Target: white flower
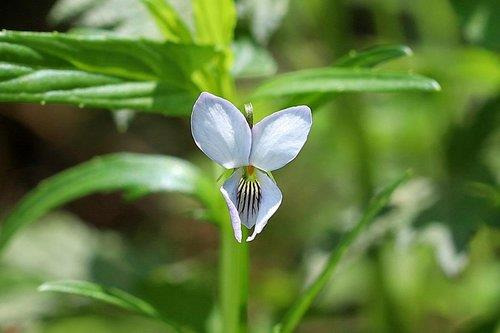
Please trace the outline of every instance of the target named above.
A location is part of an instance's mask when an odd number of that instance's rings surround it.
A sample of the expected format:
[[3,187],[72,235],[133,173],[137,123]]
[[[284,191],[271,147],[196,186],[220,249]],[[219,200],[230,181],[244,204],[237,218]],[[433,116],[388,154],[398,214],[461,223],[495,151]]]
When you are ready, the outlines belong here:
[[254,228],[253,234],[246,241],[252,241],[257,234],[261,232],[269,219],[275,212],[281,204],[282,196],[281,192],[273,180],[268,176],[269,172],[281,168],[295,158],[305,143],[312,123],[311,109],[306,106],[291,107],[273,114],[251,127],[242,113],[231,102],[203,91],[194,105],[191,119],[192,135],[198,147],[211,159],[227,169],[235,169],[230,178],[226,180],[220,190],[227,204],[235,237],[240,243],[242,238],[241,223],[249,229]]

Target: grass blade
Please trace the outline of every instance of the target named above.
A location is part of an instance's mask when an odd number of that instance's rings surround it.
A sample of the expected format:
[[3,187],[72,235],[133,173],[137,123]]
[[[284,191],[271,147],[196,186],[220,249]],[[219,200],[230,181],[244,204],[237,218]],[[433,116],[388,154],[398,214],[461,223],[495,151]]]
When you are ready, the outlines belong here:
[[71,294],[87,297],[96,300],[113,305],[138,314],[165,322],[177,332],[180,332],[179,326],[171,321],[165,318],[150,304],[122,290],[115,288],[107,287],[86,281],[72,280],[62,280],[60,281],[46,282],[38,287],[38,291],[45,292],[55,292]]
[[190,30],[172,6],[165,0],[140,0],[146,7],[151,15],[154,19],[159,29],[166,40],[177,42],[191,42],[192,38]]
[[324,68],[319,68],[300,71],[284,74],[266,82],[257,88],[254,94],[254,98],[273,98],[283,96],[290,96],[307,94],[312,93],[326,93],[365,92],[389,92],[412,91],[433,91],[440,90],[440,86],[435,80],[418,75],[405,73],[389,72],[381,72],[368,69]]
[[[411,55],[412,51],[409,47],[402,45],[389,45],[387,46],[383,46],[371,48],[363,51],[357,51],[353,50],[333,64],[333,67],[340,68],[372,68],[378,65],[400,57]],[[319,108],[335,98],[337,92],[330,92],[328,93],[320,92],[301,95],[296,95],[289,98],[285,106],[304,104],[309,106],[314,110]]]
[[0,252],[4,250],[11,238],[22,228],[38,219],[48,212],[72,200],[94,193],[121,190],[133,197],[159,191],[177,192],[201,197],[200,188],[204,183],[204,178],[198,169],[187,161],[172,157],[126,153],[120,153],[99,157],[64,171],[45,180],[23,198],[5,219],[0,230]]
[[397,187],[409,179],[411,172],[407,172],[396,181],[384,189],[377,195],[375,196],[363,215],[354,228],[342,239],[338,245],[332,252],[325,267],[321,273],[289,310],[280,324],[275,327],[275,332],[284,333],[288,333],[293,331],[299,323],[301,319],[320,292],[330,280],[338,264],[350,246],[367,226],[372,222],[377,215],[387,204],[392,194]]
[[362,51],[357,51],[353,50],[346,55],[340,58],[334,65],[336,67],[355,67],[359,68],[363,67],[370,68],[383,63],[405,56],[412,55],[412,50],[408,46],[402,45],[389,45],[385,46],[381,46],[372,48]]

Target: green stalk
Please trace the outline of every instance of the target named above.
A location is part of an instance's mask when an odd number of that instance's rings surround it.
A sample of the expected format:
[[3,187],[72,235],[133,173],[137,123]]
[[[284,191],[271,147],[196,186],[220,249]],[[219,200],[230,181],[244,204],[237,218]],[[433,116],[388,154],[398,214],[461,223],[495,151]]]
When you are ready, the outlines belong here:
[[246,233],[244,233],[242,243],[239,243],[235,240],[227,212],[223,212],[226,214],[221,222],[220,229],[221,244],[220,253],[220,286],[219,284],[222,321],[222,332],[227,333],[246,332],[248,288],[248,246],[245,241]]
[[278,333],[290,333],[294,331],[300,322],[302,318],[316,298],[331,279],[335,271],[338,264],[353,243],[365,229],[375,218],[388,203],[392,194],[397,187],[409,179],[412,173],[406,172],[403,176],[382,190],[379,194],[374,197],[361,218],[353,229],[349,231],[332,252],[325,266],[319,275],[292,306],[286,314],[281,323],[276,325],[273,332]]

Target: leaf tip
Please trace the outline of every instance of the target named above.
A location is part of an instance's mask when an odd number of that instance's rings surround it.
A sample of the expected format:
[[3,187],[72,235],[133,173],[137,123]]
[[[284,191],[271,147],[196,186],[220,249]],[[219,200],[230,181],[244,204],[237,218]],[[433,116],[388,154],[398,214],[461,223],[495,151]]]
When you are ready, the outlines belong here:
[[49,291],[50,288],[48,284],[46,283],[44,283],[40,285],[37,288],[37,290],[38,292],[42,292]]
[[412,56],[414,54],[412,49],[408,46],[404,45],[402,45],[401,50],[404,55],[408,56]]
[[442,89],[440,85],[437,81],[433,80],[432,80],[431,84],[432,90],[437,91],[441,91]]

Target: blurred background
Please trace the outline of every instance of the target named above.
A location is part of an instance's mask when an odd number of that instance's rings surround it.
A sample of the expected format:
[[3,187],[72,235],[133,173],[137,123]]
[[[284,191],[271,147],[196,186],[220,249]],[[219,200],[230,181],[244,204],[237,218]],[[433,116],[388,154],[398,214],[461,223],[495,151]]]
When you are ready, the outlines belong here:
[[[307,314],[298,332],[500,332],[500,95],[500,2],[493,0],[239,0],[236,48],[259,44],[267,49],[255,56],[256,70],[267,74],[328,65],[351,50],[393,43],[410,46],[414,55],[383,65],[384,69],[413,71],[438,80],[443,90],[437,93],[345,94],[315,112],[313,131],[302,153],[290,165],[274,174],[284,193],[283,205],[251,247],[249,322],[254,332],[266,332],[321,268],[329,252],[352,225],[374,193],[409,168],[416,176],[396,192],[390,206],[355,246],[328,287]],[[183,196],[155,194],[129,203],[120,194],[108,193],[79,199],[21,232],[0,261],[0,326],[3,332],[164,332],[161,325],[82,298],[36,292],[36,287],[43,281],[66,278],[85,279],[124,289],[149,301],[177,321],[190,324],[201,332],[209,330],[217,286],[217,232],[213,225],[192,219],[198,204]],[[193,145],[188,120],[122,111],[114,112],[50,105],[0,104],[0,217],[4,217],[21,197],[45,178],[100,154],[123,151],[164,154],[186,158],[209,170],[211,162]],[[1,0],[0,5],[0,28],[8,30],[106,32],[155,38],[159,35],[146,11],[137,0]],[[260,79],[246,78],[237,81],[243,97]],[[276,110],[274,105],[255,103],[257,118]],[[170,1],[189,19],[189,1]]]

